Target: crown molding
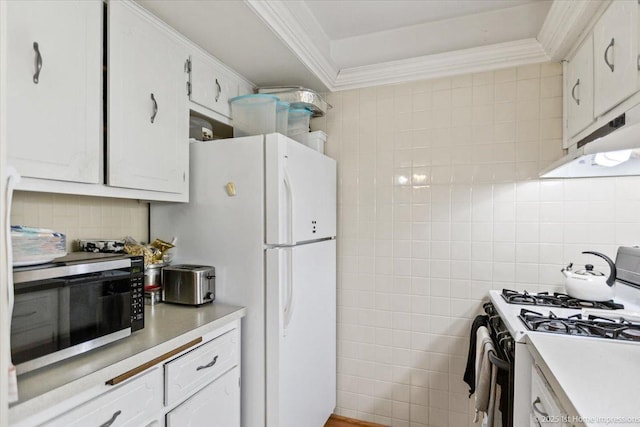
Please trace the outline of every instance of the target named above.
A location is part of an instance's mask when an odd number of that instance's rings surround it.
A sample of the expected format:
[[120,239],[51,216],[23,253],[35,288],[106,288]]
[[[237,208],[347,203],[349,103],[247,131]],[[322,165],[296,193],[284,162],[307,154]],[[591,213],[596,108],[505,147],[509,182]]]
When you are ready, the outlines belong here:
[[566,58],[572,48],[592,25],[595,17],[603,10],[607,7],[610,1],[573,1],[555,0],[552,4],[550,9],[537,37],[541,45],[551,60],[559,61]]
[[[312,14],[305,6],[298,8],[297,12],[305,15],[302,19],[298,19],[292,10],[292,6],[281,0],[243,0],[282,41],[319,80],[331,91],[339,71],[338,67],[330,58],[329,54],[324,54],[313,39],[321,41],[327,46],[327,53],[329,50],[329,40],[320,28]],[[317,25],[302,26],[300,22],[313,23]]]
[[492,70],[496,69],[548,61],[548,56],[538,41],[532,38],[523,40],[424,56],[420,57],[340,70],[333,87],[334,91],[405,82],[410,81]]
[[[289,2],[281,0],[243,0],[300,60],[327,88],[330,92],[433,78],[493,70],[497,69],[549,61],[551,57],[541,43],[533,38],[394,61],[358,67],[339,69],[330,55],[330,41],[324,33],[312,14],[305,5],[295,7]],[[574,29],[589,19],[589,10],[599,8],[602,3],[593,1],[581,2],[570,2],[562,0],[555,0],[553,5],[557,10],[552,17],[545,20],[546,26],[567,27],[563,24],[558,26],[557,21],[573,15],[573,31],[580,32]],[[572,45],[565,36],[561,36],[561,31],[545,30],[542,35],[549,45],[553,43],[564,46]],[[588,3],[588,5],[565,7],[563,3]]]

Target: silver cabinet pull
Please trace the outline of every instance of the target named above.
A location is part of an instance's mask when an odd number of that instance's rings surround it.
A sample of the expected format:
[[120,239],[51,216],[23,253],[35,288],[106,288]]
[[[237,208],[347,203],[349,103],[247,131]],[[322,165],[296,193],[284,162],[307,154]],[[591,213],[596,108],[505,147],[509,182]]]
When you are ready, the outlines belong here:
[[604,60],[607,66],[610,68],[611,72],[614,72],[614,63],[612,62],[610,63],[608,59],[608,53],[611,48],[615,46],[614,45],[615,39],[613,38],[612,37],[611,41],[605,50],[604,55]]
[[221,85],[220,85],[218,80],[216,77],[215,81],[217,89],[217,93],[215,98],[215,102],[218,102],[221,92]]
[[205,365],[197,367],[196,371],[197,370],[205,369],[213,366],[216,364],[218,357],[218,355],[216,355],[211,362]]
[[151,99],[154,105],[153,106],[153,112],[151,118],[150,117],[151,123],[154,123],[154,121],[158,112],[158,104],[155,98],[153,93],[151,93]]
[[550,415],[540,409],[538,409],[537,405],[542,403],[541,402],[540,397],[537,397],[533,403],[532,404],[532,409],[539,414],[544,417],[548,417]]
[[109,420],[99,426],[102,427],[108,427],[112,425],[115,421],[118,416],[121,415],[122,411],[120,410],[119,410],[115,412]]
[[39,46],[37,42],[33,42],[33,48],[36,54],[35,59],[35,73],[33,76],[33,80],[34,84],[38,84],[39,82],[39,75],[41,71],[43,62],[42,60],[42,56],[39,50]]
[[573,87],[571,91],[571,95],[574,100],[577,104],[578,105],[580,105],[580,99],[575,96],[575,92],[576,88],[580,85],[580,79],[577,79],[577,80]]

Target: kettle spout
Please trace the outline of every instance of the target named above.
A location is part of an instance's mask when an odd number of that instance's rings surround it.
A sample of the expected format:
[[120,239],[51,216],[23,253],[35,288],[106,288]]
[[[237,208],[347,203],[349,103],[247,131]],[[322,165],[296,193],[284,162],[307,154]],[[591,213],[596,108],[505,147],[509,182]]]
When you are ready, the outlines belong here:
[[570,263],[568,266],[561,269],[562,274],[566,277],[564,278],[569,278],[573,273],[572,274],[572,269],[573,263]]

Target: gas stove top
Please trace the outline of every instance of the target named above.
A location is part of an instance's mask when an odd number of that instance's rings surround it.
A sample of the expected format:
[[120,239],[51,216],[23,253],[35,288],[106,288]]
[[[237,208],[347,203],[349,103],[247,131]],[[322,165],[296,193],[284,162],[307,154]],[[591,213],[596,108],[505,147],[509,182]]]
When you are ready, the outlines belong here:
[[635,341],[640,342],[640,247],[619,247],[617,253],[616,262],[617,274],[614,286],[614,299],[601,302],[580,300],[559,292],[545,292],[533,293],[508,289],[489,291],[489,298],[496,312],[517,344],[525,342],[527,333],[564,333],[572,337],[600,337],[618,340]]
[[[562,329],[567,330],[563,323],[554,322],[550,322],[550,328],[542,325],[527,325],[526,319],[540,320],[570,319],[564,322],[569,325],[570,337],[599,337],[597,333],[588,334],[579,328],[577,330],[570,325],[576,321],[590,321],[589,316],[598,316],[613,321],[618,321],[622,318],[629,322],[640,325],[640,289],[632,288],[623,284],[618,284],[618,292],[614,300],[596,304],[579,300],[574,300],[564,294],[556,292],[544,293],[515,292],[508,289],[490,291],[489,296],[495,311],[495,315],[499,315],[502,321],[516,342],[524,342],[528,333],[553,333],[560,334]],[[533,319],[533,315],[521,316],[523,310],[537,314],[537,318]],[[611,330],[609,334],[604,334],[605,338],[617,332]]]
[[636,341],[640,341],[640,322],[627,320],[623,317],[603,317],[592,315],[585,316],[582,312],[566,317],[559,317],[551,311],[547,315],[523,308],[518,316],[528,329],[532,331],[553,333],[567,335],[604,338],[617,340]]
[[617,310],[624,309],[624,304],[617,303],[612,300],[603,302],[583,300],[571,297],[565,294],[557,292],[550,294],[546,292],[531,294],[526,291],[520,292],[507,289],[502,289],[502,298],[509,304],[528,305],[555,307],[574,309],[591,308],[606,310]]

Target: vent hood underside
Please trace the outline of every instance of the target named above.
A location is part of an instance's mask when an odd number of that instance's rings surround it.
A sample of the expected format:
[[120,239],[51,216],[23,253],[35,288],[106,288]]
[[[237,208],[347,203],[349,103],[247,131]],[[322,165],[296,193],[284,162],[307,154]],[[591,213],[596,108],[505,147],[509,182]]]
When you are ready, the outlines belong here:
[[551,165],[540,173],[540,178],[573,178],[640,175],[640,105],[636,105],[628,111],[570,147],[566,156]]

